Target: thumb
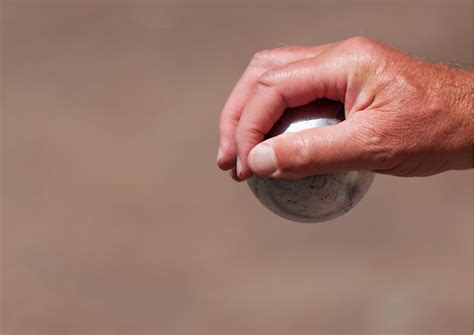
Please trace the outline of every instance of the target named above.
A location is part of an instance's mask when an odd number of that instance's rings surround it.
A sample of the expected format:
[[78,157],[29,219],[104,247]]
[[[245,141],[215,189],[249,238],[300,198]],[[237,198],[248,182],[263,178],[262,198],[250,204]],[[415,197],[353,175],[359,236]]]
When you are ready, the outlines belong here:
[[269,139],[259,144],[252,149],[248,158],[249,167],[254,174],[268,177],[286,179],[296,179],[308,176],[347,171],[376,169],[378,156],[356,131],[357,127],[349,119],[336,125],[327,126],[299,131],[300,132],[285,133]]

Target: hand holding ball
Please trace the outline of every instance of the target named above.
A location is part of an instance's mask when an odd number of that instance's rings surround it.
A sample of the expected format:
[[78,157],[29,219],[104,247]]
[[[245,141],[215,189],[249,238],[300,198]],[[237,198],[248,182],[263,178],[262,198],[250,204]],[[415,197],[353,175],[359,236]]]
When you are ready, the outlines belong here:
[[[369,189],[375,175],[372,171],[351,171],[349,172],[310,176],[305,178],[296,180],[274,179],[263,177],[253,176],[248,180],[248,184],[252,191],[262,204],[276,214],[287,219],[300,222],[311,223],[326,221],[345,214],[359,202]],[[342,105],[334,102],[320,101],[310,107],[292,109],[288,109],[267,135],[267,139],[287,132],[294,132],[311,128],[337,124],[343,120],[343,114]]]

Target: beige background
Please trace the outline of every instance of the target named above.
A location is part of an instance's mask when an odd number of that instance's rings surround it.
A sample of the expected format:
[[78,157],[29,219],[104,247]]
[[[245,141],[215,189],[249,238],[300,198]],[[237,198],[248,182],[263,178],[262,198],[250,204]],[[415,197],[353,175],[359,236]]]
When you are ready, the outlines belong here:
[[404,179],[379,175],[368,195],[350,214],[328,223],[313,225],[293,224],[272,215],[255,200],[245,184],[236,184],[215,167],[218,116],[231,88],[254,52],[284,44],[322,44],[360,34],[377,38],[416,55],[438,61],[472,63],[473,41],[473,1],[398,1],[388,2],[312,1],[169,2],[147,1],[11,1],[2,3],[1,44],[2,175],[1,284],[1,334],[290,334],[447,334],[470,334],[474,331],[473,172],[452,172],[429,178]]

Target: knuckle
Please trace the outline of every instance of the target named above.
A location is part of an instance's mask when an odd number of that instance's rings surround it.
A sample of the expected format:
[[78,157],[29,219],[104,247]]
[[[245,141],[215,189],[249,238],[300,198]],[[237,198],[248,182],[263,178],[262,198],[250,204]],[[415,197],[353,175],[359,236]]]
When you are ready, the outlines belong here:
[[355,36],[345,40],[344,43],[349,46],[354,47],[366,47],[373,44],[374,43],[373,40],[363,36]]
[[285,96],[279,86],[278,72],[270,70],[260,75],[257,79],[255,85],[254,90],[254,94],[263,93],[272,95],[273,99],[277,100],[284,104],[288,107],[288,103],[285,99]]
[[360,64],[369,63],[369,64],[373,63],[374,59],[378,59],[383,49],[380,43],[363,36],[358,36],[347,39],[341,45],[341,49],[345,52],[351,55],[353,60]]
[[259,51],[254,54],[251,60],[250,65],[257,67],[261,67],[266,65],[271,60],[273,51],[268,49],[264,49]]
[[221,126],[225,126],[234,127],[238,124],[239,121],[241,116],[236,109],[232,108],[230,108],[226,111],[222,112],[219,117],[219,123]]
[[289,134],[287,139],[289,148],[288,147],[287,154],[288,156],[286,169],[293,170],[303,169],[308,168],[311,164],[311,149],[310,139],[306,136],[299,132]]
[[235,137],[239,151],[243,151],[248,152],[255,145],[263,139],[264,135],[258,124],[252,123],[248,123],[243,125],[242,124],[238,126]]
[[239,147],[242,142],[247,136],[247,130],[245,129],[245,125],[244,125],[241,123],[237,126],[235,134],[235,139]]
[[264,72],[257,78],[254,88],[255,92],[264,91],[273,93],[276,97],[286,103],[284,94],[280,87],[281,81],[282,81],[281,77],[281,73],[276,69],[272,69]]
[[264,89],[270,87],[271,85],[272,80],[271,80],[273,76],[272,75],[272,71],[266,71],[260,75],[257,79],[255,89],[258,90]]
[[281,47],[272,49],[267,49],[261,50],[255,53],[252,58],[250,64],[256,67],[263,67],[263,68],[271,66],[275,63],[279,63],[278,59],[286,55],[291,54],[301,49],[301,47],[293,46],[285,46]]

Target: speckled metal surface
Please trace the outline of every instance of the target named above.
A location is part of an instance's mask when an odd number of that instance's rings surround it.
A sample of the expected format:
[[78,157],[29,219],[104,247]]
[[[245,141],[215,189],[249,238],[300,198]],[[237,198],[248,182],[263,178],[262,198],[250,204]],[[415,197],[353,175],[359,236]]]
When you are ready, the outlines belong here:
[[[281,217],[294,221],[308,223],[315,223],[330,220],[346,213],[362,199],[372,184],[375,174],[370,171],[351,171],[349,172],[312,176],[296,180],[275,179],[253,176],[248,180],[248,184],[254,194],[264,206]],[[340,116],[341,106],[326,102],[319,104],[286,112],[269,133],[269,137],[276,136],[285,132],[293,132],[315,127],[334,125],[341,122]]]
[[374,178],[374,173],[369,171],[354,171],[350,172],[307,177],[303,179],[295,180],[271,179],[254,176],[249,179],[248,183],[252,191],[262,204],[276,214],[287,219],[300,222],[313,223],[325,221],[329,220],[346,213],[360,201],[369,188]]

